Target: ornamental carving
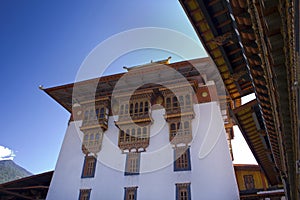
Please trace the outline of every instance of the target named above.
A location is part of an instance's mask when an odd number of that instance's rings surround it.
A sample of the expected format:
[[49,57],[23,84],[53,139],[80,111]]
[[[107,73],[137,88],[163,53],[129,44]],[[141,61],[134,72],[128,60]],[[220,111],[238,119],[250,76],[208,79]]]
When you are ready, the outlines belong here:
[[180,87],[176,87],[172,88],[172,86],[168,87],[168,89],[164,88],[161,88],[160,90],[164,97],[164,106],[166,111],[165,118],[167,122],[170,118],[180,118],[183,116],[190,116],[192,119],[194,116],[194,112],[193,108],[195,91],[197,88],[193,87],[195,86],[191,84],[184,86]]
[[119,97],[117,97],[119,104],[118,121],[114,122],[119,129],[119,137],[118,144],[119,148],[123,151],[132,152],[139,152],[146,151],[146,149],[149,145],[149,141],[150,125],[152,124],[151,111],[151,102],[153,95],[153,90],[149,90],[142,93],[138,93],[131,96],[122,93]]
[[178,121],[169,122],[169,139],[171,143],[171,144],[175,145],[180,144],[187,144],[191,142],[193,137],[192,136],[192,130],[191,123],[191,119],[180,119],[182,120]]
[[108,127],[109,111],[109,100],[108,98],[104,98],[104,99],[88,102],[82,105],[83,109],[83,114],[82,125],[80,129],[83,133],[82,150],[84,154],[92,153],[97,154],[101,149],[103,137],[104,132],[106,131]]
[[122,127],[118,127],[120,128],[119,133],[119,137],[118,144],[119,148],[123,151],[134,152],[142,152],[147,150],[145,149],[149,146],[150,132],[150,126],[142,126],[145,124],[140,124],[140,126],[136,125],[123,125]]
[[164,97],[164,106],[166,111],[165,118],[169,125],[169,140],[171,144],[176,146],[179,144],[189,144],[192,140],[192,120],[195,115],[193,107],[194,103],[194,99],[195,91],[198,87],[190,87],[195,85],[190,85],[175,87],[168,87],[168,89],[162,88],[160,90]]

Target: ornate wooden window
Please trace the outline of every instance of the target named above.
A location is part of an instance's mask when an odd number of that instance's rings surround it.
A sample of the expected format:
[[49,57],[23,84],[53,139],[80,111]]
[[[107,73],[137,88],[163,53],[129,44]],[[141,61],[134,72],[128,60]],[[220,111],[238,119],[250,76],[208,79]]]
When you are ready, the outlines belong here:
[[190,187],[190,183],[177,183],[176,186],[176,200],[191,200],[191,194]]
[[139,113],[138,114],[139,103],[136,102],[135,104],[134,115],[138,115]]
[[83,121],[82,125],[86,125],[92,123],[97,120],[95,110],[91,108],[92,109],[85,110],[84,118]]
[[191,95],[189,94],[185,94],[187,95],[179,95],[178,97],[173,95],[170,96],[170,95],[165,98],[165,108],[167,112],[175,112],[180,110],[184,112],[187,111],[188,111],[192,108],[191,99]]
[[89,200],[90,198],[91,189],[80,189],[79,198],[79,200]]
[[255,189],[255,187],[253,175],[244,175],[243,178],[244,178],[244,182],[246,190],[250,190]]
[[168,97],[166,99],[166,109],[168,110],[172,108],[171,103],[171,99],[172,98]]
[[189,171],[191,170],[190,153],[190,148],[188,147],[176,147],[174,150],[174,171]]
[[120,148],[123,151],[131,151],[134,149],[140,152],[145,151],[149,144],[149,126],[144,127],[134,126],[132,127],[128,127],[125,131],[121,130],[119,132],[119,140],[118,144]]
[[125,170],[125,174],[126,176],[129,175],[137,175],[139,174],[140,164],[140,153],[127,153],[126,158]]
[[107,104],[98,104],[94,105],[86,105],[85,109],[84,114],[82,125],[83,128],[89,126],[93,126],[98,125],[105,130],[107,129],[107,123],[108,121],[109,109],[107,108]]
[[137,200],[137,187],[125,187],[124,189],[125,191],[124,200]]
[[179,107],[177,98],[175,95],[173,98],[173,109],[177,109]]
[[178,122],[174,121],[169,123],[169,136],[170,142],[174,143],[172,144],[185,143],[189,143],[192,139],[192,134],[191,121],[189,120],[183,120],[185,121],[180,121]]
[[[132,117],[136,118],[141,117],[147,116],[148,114],[149,109],[149,105],[148,101],[142,100],[137,100],[135,101],[130,103],[129,106],[129,116]],[[128,117],[128,104],[121,104],[120,107],[119,116],[123,119]]]
[[100,114],[97,114],[98,118],[100,119],[104,119],[105,117],[105,110],[103,106],[101,109],[100,107]]
[[91,129],[83,130],[84,134],[82,145],[82,149],[84,153],[90,153],[88,152],[96,153],[100,151],[102,142],[103,134],[102,129],[98,128],[94,129]]
[[93,156],[85,156],[85,157],[82,173],[82,178],[89,178],[94,177],[96,166],[96,158]]
[[130,110],[129,113],[130,111],[130,116],[134,115],[133,114],[133,103],[131,103],[130,106]]
[[144,114],[148,114],[149,108],[149,104],[146,100],[144,107]]
[[138,129],[137,127],[137,139],[140,140],[142,139],[142,134],[140,126]]
[[153,91],[149,90],[148,92],[144,92],[130,96],[128,99],[128,94],[121,95],[118,100],[119,102],[119,114],[118,121],[114,122],[119,129],[119,136],[118,145],[120,149],[121,149],[123,153],[130,152],[144,152],[149,145],[149,128],[152,122],[151,116],[149,115],[150,105],[150,101]]

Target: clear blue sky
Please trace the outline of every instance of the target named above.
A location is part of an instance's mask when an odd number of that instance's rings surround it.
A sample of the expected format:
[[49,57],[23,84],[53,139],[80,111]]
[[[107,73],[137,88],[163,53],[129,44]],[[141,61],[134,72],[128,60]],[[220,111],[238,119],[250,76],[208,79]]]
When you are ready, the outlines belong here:
[[[78,1],[52,1],[30,0],[25,1],[11,0],[0,0],[0,52],[1,64],[0,71],[1,77],[0,82],[2,87],[1,94],[1,106],[2,110],[1,121],[0,160],[10,150],[14,151],[14,161],[31,172],[38,173],[54,169],[66,129],[70,114],[37,87],[41,84],[46,88],[73,82],[81,64],[85,58],[97,45],[113,35],[133,28],[154,27],[169,28],[185,34],[200,43],[178,0],[163,0],[141,1],[135,0],[123,1],[119,0],[105,1],[96,0]],[[142,52],[134,52],[124,56],[112,64],[110,72],[121,72],[123,66],[129,66],[146,63],[152,59],[157,60],[166,58],[170,54],[162,52],[153,52],[146,50]],[[204,52],[200,50],[199,57],[205,56]]]
[[[136,0],[124,1],[99,1],[95,0],[81,1],[50,1],[30,0],[26,1],[8,0],[0,0],[0,45],[1,65],[0,69],[1,75],[1,106],[2,110],[1,121],[1,136],[0,145],[15,151],[15,162],[33,173],[38,173],[54,169],[55,165],[69,119],[69,113],[42,91],[37,88],[41,84],[48,87],[74,82],[80,64],[92,49],[101,42],[114,34],[134,28],[147,27],[159,27],[173,29],[188,35],[196,40],[196,36],[179,2],[175,0],[166,0],[140,1]],[[157,59],[166,58],[164,56],[156,58],[150,57],[145,61],[145,57],[139,56],[134,59],[128,59],[124,65],[138,64],[147,62],[151,59]],[[122,66],[117,66],[117,72]]]

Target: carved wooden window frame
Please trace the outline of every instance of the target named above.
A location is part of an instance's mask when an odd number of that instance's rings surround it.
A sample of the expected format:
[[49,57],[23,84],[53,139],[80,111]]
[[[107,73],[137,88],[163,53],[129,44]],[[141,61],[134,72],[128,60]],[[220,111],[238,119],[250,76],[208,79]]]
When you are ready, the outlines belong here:
[[174,137],[183,137],[192,134],[192,131],[191,120],[181,120],[183,121],[174,122],[170,122],[169,125],[169,137],[171,141]]
[[191,160],[190,151],[190,147],[183,146],[185,147],[176,147],[174,150],[174,171],[191,171]]
[[121,104],[120,107],[119,115],[122,116],[127,116],[129,113],[129,116],[134,117],[144,116],[148,114],[149,114],[149,101],[144,99],[140,99],[142,100],[135,100],[130,102],[128,106],[128,104]]
[[255,184],[253,175],[251,175],[247,174],[249,175],[245,175],[243,176],[244,182],[244,183],[246,190],[251,190],[255,189]]
[[149,128],[147,127],[134,127],[132,128],[128,128],[125,130],[119,130],[119,143],[130,142],[134,142],[143,141],[149,138]]
[[84,130],[84,132],[82,144],[86,150],[88,150],[90,152],[89,148],[90,148],[94,149],[92,151],[97,147],[98,150],[97,149],[95,153],[94,151],[95,154],[99,150],[100,150],[102,142],[103,136],[103,131],[102,133],[101,129],[91,129],[87,130]]
[[78,200],[89,200],[90,199],[91,189],[80,189],[79,196]]
[[137,188],[139,187],[125,187],[124,190],[124,200],[137,200]]
[[84,110],[84,112],[82,126],[87,126],[94,123],[98,124],[99,121],[102,121],[106,126],[108,119],[109,111],[107,106],[103,104],[99,104],[101,105],[89,106],[87,106]]
[[174,95],[169,95],[165,97],[165,109],[168,111],[178,110],[181,109],[181,110],[186,108],[190,108],[192,105],[192,101],[191,94],[182,94],[178,95],[178,97]]
[[139,175],[140,167],[140,153],[135,152],[133,153],[130,152],[126,154],[125,172],[124,174],[125,176],[134,175]]
[[82,173],[82,178],[90,178],[94,177],[95,173],[97,160],[94,156],[90,156],[86,155],[84,161]]
[[174,184],[176,185],[176,200],[191,200],[191,190],[190,185],[192,184],[188,183],[178,183]]

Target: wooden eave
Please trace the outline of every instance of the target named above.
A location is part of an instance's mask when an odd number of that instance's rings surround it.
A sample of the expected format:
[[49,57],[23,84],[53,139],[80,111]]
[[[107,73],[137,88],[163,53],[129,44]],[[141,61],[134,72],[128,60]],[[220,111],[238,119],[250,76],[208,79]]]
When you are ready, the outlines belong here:
[[234,164],[234,170],[237,171],[259,171],[262,169],[258,166],[260,165],[248,164]]
[[[235,82],[233,78],[237,76],[247,76],[246,88],[248,88],[247,92],[238,92],[238,97],[244,96],[255,90],[256,95],[261,106],[263,115],[267,128],[267,134],[275,136],[271,142],[272,150],[274,149],[274,152],[279,152],[278,131],[274,130],[276,117],[276,114],[274,110],[273,99],[270,98],[270,93],[273,94],[273,91],[269,88],[267,76],[266,72],[261,64],[262,62],[257,54],[259,53],[259,46],[256,41],[256,36],[252,27],[251,26],[252,22],[249,13],[243,11],[233,9],[229,3],[224,0],[220,0],[212,6],[210,4],[210,0],[203,1],[201,0],[180,0],[199,37],[206,49],[218,67],[218,62],[215,58],[214,53],[210,51],[211,42],[217,38],[229,32],[230,34],[229,42],[217,48],[223,48],[222,55],[227,56],[233,51],[238,53],[235,59],[226,59],[232,62],[225,62],[223,66],[218,68],[228,91],[233,100],[237,94],[237,93],[231,93],[232,91],[236,91],[234,86],[240,82]],[[274,156],[276,164],[279,169],[282,169],[280,155],[275,154]],[[219,22],[224,19],[231,20],[231,22],[222,28],[217,27]],[[204,23],[206,28],[211,30],[211,41],[208,41],[205,37],[208,31],[203,32]],[[240,60],[238,70],[237,72],[234,71],[233,62],[237,62],[238,57]],[[229,11],[218,16],[220,19],[216,19],[215,16],[217,12],[226,9]],[[247,1],[241,0],[239,2],[244,8],[247,8]],[[203,17],[201,24],[197,23],[196,16],[198,15]],[[223,70],[226,68],[232,73],[228,76],[222,75],[228,70]],[[242,20],[235,20],[232,16],[238,15],[235,18],[242,18]],[[232,5],[235,1],[231,1]],[[241,26],[238,22],[242,23]],[[228,48],[229,46],[232,50]]]
[[182,0],[180,1],[184,9],[205,49],[214,61],[220,73],[226,87],[228,93],[232,99],[237,99],[253,92],[253,88],[246,64],[246,61],[241,47],[239,42],[238,36],[235,31],[235,27],[232,26],[232,19],[228,10],[227,2],[225,1]]
[[37,194],[41,194],[40,199],[45,199],[46,197],[53,173],[53,171],[43,173],[39,174],[30,176],[12,181],[0,184],[0,199],[37,199]]
[[[295,152],[299,151],[299,143],[297,146],[298,125],[297,106],[297,89],[293,89],[294,85],[298,81],[296,76],[300,71],[297,67],[299,63],[299,44],[296,44],[299,28],[299,19],[294,17],[299,15],[299,2],[294,0],[289,1],[281,0],[267,0],[263,1],[241,0],[232,0],[228,1],[224,0],[180,0],[181,3],[194,28],[207,51],[218,67],[229,94],[233,97],[231,91],[232,87],[230,77],[235,76],[233,61],[241,63],[242,67],[239,72],[246,72],[251,79],[250,81],[253,86],[262,115],[275,163],[280,175],[284,178],[288,177],[287,182],[287,188],[292,187],[291,192],[296,195],[295,166]],[[229,32],[232,39],[237,45],[235,49],[224,49],[228,59],[224,58],[226,66],[219,67],[218,63],[219,56],[216,58],[216,52],[220,47],[212,42]],[[234,60],[230,58],[230,52],[242,52],[243,58],[236,56]],[[222,45],[223,48],[232,46],[229,42]],[[223,77],[227,71],[231,72],[230,76]],[[224,22],[230,18],[231,18],[231,23]],[[296,52],[296,46],[298,46],[298,59]],[[296,198],[292,194],[291,199]]]
[[[78,82],[55,87],[43,89],[46,93],[61,105],[68,111],[71,112],[73,103],[78,103],[87,102],[92,100],[96,100],[105,97],[110,97],[114,88],[118,81],[125,73],[118,73],[120,74],[111,75]],[[194,66],[206,64],[206,65],[211,66],[212,64],[210,58],[201,58],[188,61],[185,61],[169,64],[166,66],[173,68],[189,81],[193,83],[195,79],[200,83],[205,84],[203,79],[198,70]],[[151,66],[153,67],[148,67],[143,70],[131,70],[131,76],[132,78],[140,76],[142,74],[153,73],[153,74],[159,70],[159,64]],[[145,86],[138,88],[142,90],[153,87],[150,85],[143,85]],[[123,86],[124,91],[128,90],[128,87]],[[76,95],[73,94],[74,91],[73,88],[76,87]],[[162,77],[163,80],[166,77]]]
[[[296,36],[294,27],[295,13],[299,13],[299,7],[295,7],[295,1],[276,0],[260,1],[234,0],[230,1],[233,14],[235,17],[238,31],[241,32],[246,29],[251,31],[255,35],[254,39],[241,36],[241,42],[258,48],[254,51],[247,50],[246,55],[249,61],[250,70],[256,90],[256,94],[262,109],[267,131],[270,141],[273,155],[275,159],[276,165],[284,178],[287,178],[288,198],[296,199],[297,189],[297,183],[295,173],[296,172],[295,165],[296,160],[295,155],[298,150],[295,139],[298,132],[296,92],[293,86],[297,80],[297,64],[295,40]],[[252,23],[247,25],[236,19],[242,14],[244,15],[246,20]],[[260,68],[260,73],[256,70]]]
[[[237,108],[233,110],[232,115],[240,129],[253,154],[266,176],[271,185],[276,185],[281,183],[281,180],[275,167],[276,166],[274,160],[272,160],[272,156],[270,146],[266,143],[264,135],[265,129],[264,131],[263,120],[260,114],[258,106],[258,100],[254,100]],[[254,115],[256,118],[255,120]]]

